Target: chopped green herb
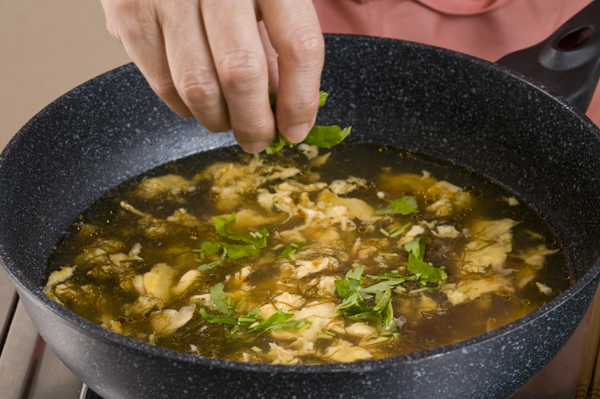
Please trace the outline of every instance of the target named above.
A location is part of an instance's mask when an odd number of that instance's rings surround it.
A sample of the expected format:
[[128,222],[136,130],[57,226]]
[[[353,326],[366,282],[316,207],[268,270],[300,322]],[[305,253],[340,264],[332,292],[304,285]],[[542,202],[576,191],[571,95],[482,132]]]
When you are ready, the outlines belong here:
[[[343,141],[351,132],[351,126],[342,130],[339,126],[335,125],[333,126],[313,126],[306,137],[303,142],[323,148],[329,148]],[[272,154],[282,149],[286,146],[290,147],[294,147],[295,144],[286,139],[278,130],[275,138],[266,149],[267,154]],[[324,106],[328,95],[327,93],[321,91],[319,94],[319,107]],[[276,94],[269,92],[270,105],[275,113],[276,101]]]
[[292,244],[288,247],[285,248],[280,255],[281,260],[282,259],[288,257],[290,257],[291,260],[295,260],[295,256],[293,254],[302,249],[305,245],[305,243],[300,241],[294,240]]
[[428,264],[423,261],[425,253],[425,242],[420,238],[416,238],[404,245],[404,249],[408,252],[408,261],[404,263],[412,274],[416,275],[420,283],[423,285],[430,283],[437,283],[439,284],[448,277],[447,273],[443,270],[434,266],[430,263]]
[[[301,329],[311,325],[313,323],[305,319],[295,320],[289,320],[295,315],[287,313],[284,313],[281,309],[265,320],[259,319],[260,310],[255,308],[246,314],[238,317],[233,316],[238,304],[225,294],[223,290],[224,286],[222,282],[213,286],[210,290],[211,300],[216,308],[224,316],[207,314],[204,308],[200,309],[199,313],[208,323],[215,324],[221,324],[233,326],[233,329],[225,329],[229,336],[227,342],[249,342],[267,331],[283,328],[292,328]],[[230,306],[227,301],[232,301]]]
[[227,254],[227,249],[223,248],[223,253],[219,261],[217,261],[202,265],[197,268],[198,271],[205,271],[213,268],[218,266],[222,266],[223,263]]
[[210,296],[214,306],[216,310],[223,314],[228,314],[231,307],[228,303],[227,299],[230,298],[225,294],[224,289],[224,283],[219,283],[214,286],[210,288]]
[[390,235],[390,237],[394,238],[403,233],[412,223],[409,222],[404,225],[397,231]]
[[262,352],[262,349],[258,348],[257,346],[253,346],[252,348],[251,346],[251,350],[257,353]]
[[322,331],[318,333],[315,335],[319,338],[332,340],[335,335],[334,333],[327,331]]
[[360,288],[359,293],[363,299],[369,299],[373,296],[370,294],[375,294],[379,291],[384,291],[388,289],[392,289],[396,286],[404,282],[406,280],[385,280],[365,288]]
[[395,273],[384,273],[386,274],[378,275],[367,275],[368,278],[375,280],[380,280],[384,279],[393,280],[399,280],[402,282],[408,280],[412,279],[411,278],[410,276],[403,275]]
[[343,129],[336,125],[331,126],[313,126],[306,137],[303,141],[305,143],[314,145],[323,148],[329,148],[342,142],[351,132],[351,126]]
[[194,250],[194,252],[201,252],[200,258],[195,260],[203,261],[206,255],[211,255],[223,249],[223,253],[220,260],[206,264],[201,265],[198,269],[200,271],[208,270],[218,266],[222,266],[226,258],[234,259],[238,259],[246,257],[257,257],[260,253],[259,249],[266,247],[267,243],[268,232],[265,228],[259,232],[250,232],[246,234],[234,234],[232,230],[236,220],[236,215],[233,211],[228,220],[218,215],[215,220],[215,229],[220,236],[228,238],[232,240],[244,242],[246,244],[231,244],[224,242],[204,242],[199,250]]
[[346,279],[335,281],[336,291],[343,301],[334,310],[341,312],[343,316],[353,320],[358,320],[367,322],[377,327],[383,335],[390,334],[398,329],[393,319],[393,310],[391,300],[391,290],[388,288],[383,290],[379,289],[375,289],[376,306],[372,307],[366,304],[362,295],[368,296],[367,300],[373,296],[368,292],[363,293],[362,282],[362,273],[365,266],[360,266],[355,269],[349,271],[346,275]]
[[387,257],[396,257],[399,255],[396,253],[383,253],[379,251],[378,253],[380,256]]
[[325,105],[327,99],[329,94],[325,92],[321,91],[319,93],[319,107],[321,107]]
[[267,238],[269,234],[266,228],[259,232],[255,232],[241,235],[232,233],[231,231],[236,220],[236,215],[233,211],[228,220],[221,216],[217,216],[215,220],[215,228],[218,234],[224,237],[237,241],[241,241],[253,246],[259,250],[267,246]]
[[420,238],[416,238],[405,244],[404,248],[406,252],[413,255],[417,260],[423,261],[424,256],[425,252],[425,245],[424,241]]
[[410,296],[411,295],[428,290],[427,286],[422,288],[416,289],[409,292]]
[[414,213],[419,212],[417,202],[415,198],[411,196],[405,196],[401,198],[393,200],[384,200],[392,204],[388,208],[381,210],[375,212],[375,215],[398,214],[406,215]]

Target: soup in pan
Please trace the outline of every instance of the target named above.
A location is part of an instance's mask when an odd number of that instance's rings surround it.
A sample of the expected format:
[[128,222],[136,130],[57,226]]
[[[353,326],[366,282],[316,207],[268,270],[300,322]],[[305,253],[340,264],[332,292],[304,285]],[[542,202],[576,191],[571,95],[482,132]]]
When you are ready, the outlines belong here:
[[343,143],[331,151],[303,144],[271,155],[251,156],[230,148],[197,155],[159,167],[112,190],[77,218],[57,245],[47,265],[44,292],[61,305],[104,328],[147,343],[199,355],[249,362],[284,364],[313,364],[365,360],[401,355],[454,343],[492,330],[523,316],[545,303],[569,286],[571,278],[567,259],[551,229],[536,212],[493,182],[459,167],[404,151]]

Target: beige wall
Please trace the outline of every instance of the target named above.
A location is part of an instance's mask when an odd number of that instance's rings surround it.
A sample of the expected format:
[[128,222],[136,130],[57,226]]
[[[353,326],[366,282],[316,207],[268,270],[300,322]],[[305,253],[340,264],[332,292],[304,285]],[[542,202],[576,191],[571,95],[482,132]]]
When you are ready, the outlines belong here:
[[0,148],[3,148],[20,127],[45,106],[67,91],[95,76],[130,61],[120,45],[106,32],[104,15],[99,0],[0,0]]

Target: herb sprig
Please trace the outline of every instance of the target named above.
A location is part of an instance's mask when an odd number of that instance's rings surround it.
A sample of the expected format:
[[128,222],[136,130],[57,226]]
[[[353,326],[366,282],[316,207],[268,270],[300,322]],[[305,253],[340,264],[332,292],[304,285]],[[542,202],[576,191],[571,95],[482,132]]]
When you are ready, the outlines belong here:
[[376,215],[399,214],[406,215],[419,212],[417,202],[415,198],[411,196],[405,196],[398,199],[392,200],[384,200],[391,204],[389,207],[382,210],[379,210],[374,213]]
[[442,269],[433,266],[433,263],[424,263],[425,247],[425,242],[420,238],[416,238],[404,245],[404,249],[408,252],[408,261],[404,263],[407,267],[410,273],[416,275],[420,284],[424,286],[430,283],[437,283],[439,284],[448,277],[447,273]]
[[280,256],[281,259],[289,257],[291,260],[295,260],[294,254],[304,248],[306,244],[303,242],[299,242],[301,241],[294,240],[292,244],[284,249],[281,253]]
[[198,267],[199,272],[211,269],[218,266],[222,266],[226,258],[233,259],[238,259],[251,256],[254,257],[259,256],[259,250],[267,246],[267,239],[269,232],[264,228],[259,232],[251,232],[243,234],[236,234],[232,232],[233,227],[236,221],[236,215],[233,211],[228,220],[221,216],[217,216],[215,220],[215,229],[219,235],[234,241],[242,242],[245,244],[232,244],[224,242],[211,242],[207,241],[202,244],[200,250],[194,250],[194,252],[200,252],[200,258],[195,259],[200,262],[204,261],[205,255],[211,255],[223,250],[220,260],[202,265]]
[[[373,298],[368,291],[363,291],[362,284],[362,274],[365,266],[360,266],[355,269],[349,271],[346,275],[345,279],[335,281],[336,291],[343,301],[334,310],[341,312],[343,316],[352,320],[368,322],[378,328],[382,335],[390,335],[397,331],[397,326],[393,318],[393,310],[391,298],[392,293],[390,288],[375,290],[375,306],[373,307],[366,304],[365,299]],[[363,297],[366,293],[367,298]]]
[[224,328],[229,337],[226,342],[240,342],[244,343],[249,342],[268,331],[284,328],[288,328],[303,329],[308,327],[313,323],[305,319],[295,320],[290,320],[295,314],[286,313],[280,310],[264,320],[260,317],[260,309],[254,308],[247,313],[236,317],[234,316],[237,306],[243,302],[245,298],[238,302],[232,300],[231,296],[224,293],[224,283],[219,283],[210,288],[210,296],[215,308],[220,314],[215,315],[207,314],[204,308],[200,309],[199,313],[208,323],[215,324],[222,324],[225,326],[232,326],[232,328]]
[[[314,145],[323,148],[329,148],[342,142],[351,132],[351,126],[343,129],[336,125],[331,126],[313,126],[306,137],[303,141],[305,143]],[[278,130],[275,138],[266,149],[267,154],[272,154],[282,149],[286,146],[292,148],[295,144],[286,139]],[[324,106],[328,96],[328,94],[321,91],[319,94],[319,107]],[[276,93],[270,93],[269,96],[270,103],[274,113],[275,112],[276,102]]]

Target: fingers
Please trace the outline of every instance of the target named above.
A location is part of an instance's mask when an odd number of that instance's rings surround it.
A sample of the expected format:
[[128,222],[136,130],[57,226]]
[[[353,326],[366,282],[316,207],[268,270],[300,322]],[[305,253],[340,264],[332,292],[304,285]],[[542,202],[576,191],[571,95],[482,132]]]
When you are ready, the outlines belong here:
[[227,102],[231,125],[236,139],[243,149],[249,152],[258,152],[263,150],[275,136],[275,122],[268,98],[268,72],[265,54],[258,30],[253,2],[249,0],[226,1],[218,0],[201,0],[202,15],[222,91]]
[[311,0],[295,0],[291,1],[273,0],[258,0],[259,5],[270,40],[278,54],[279,83],[276,110],[276,118],[279,129],[288,140],[296,143],[302,141],[306,136],[314,123],[318,106],[320,80],[324,59],[324,40],[320,28],[317,16]]
[[169,5],[168,11],[159,13],[158,17],[164,36],[167,56],[174,85],[180,97],[188,108],[203,126],[213,132],[224,132],[231,129],[227,105],[222,94],[210,49],[202,21],[198,3],[189,1],[162,2]]
[[191,117],[192,114],[178,93],[171,77],[171,72],[167,59],[163,36],[157,21],[155,12],[151,2],[138,2],[134,0],[103,0],[103,6],[105,10],[109,32],[122,43],[127,53],[146,78],[150,86],[165,103],[179,115],[183,117]]
[[278,56],[270,41],[269,37],[263,22],[261,21],[258,25],[259,33],[267,61],[269,81],[272,93],[277,93],[278,89],[279,78],[278,63]]

